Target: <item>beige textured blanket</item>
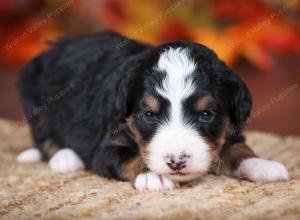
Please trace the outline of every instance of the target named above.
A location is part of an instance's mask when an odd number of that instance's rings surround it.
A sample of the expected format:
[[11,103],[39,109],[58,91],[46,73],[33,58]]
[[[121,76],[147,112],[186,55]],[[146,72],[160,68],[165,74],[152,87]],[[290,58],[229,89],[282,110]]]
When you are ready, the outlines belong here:
[[0,119],[0,219],[292,219],[300,219],[300,137],[287,137],[283,138],[272,134],[257,132],[249,132],[247,136],[249,145],[260,155],[265,158],[277,160],[285,164],[289,170],[291,178],[289,182],[270,183],[266,184],[235,180],[224,176],[207,176],[193,186],[189,186],[171,191],[154,193],[146,192],[140,193],[135,191],[129,183],[112,181],[100,177],[89,172],[83,172],[64,174],[58,174],[50,170],[46,163],[28,164],[19,164],[15,162],[17,154],[31,145],[29,132],[27,127],[18,125]]

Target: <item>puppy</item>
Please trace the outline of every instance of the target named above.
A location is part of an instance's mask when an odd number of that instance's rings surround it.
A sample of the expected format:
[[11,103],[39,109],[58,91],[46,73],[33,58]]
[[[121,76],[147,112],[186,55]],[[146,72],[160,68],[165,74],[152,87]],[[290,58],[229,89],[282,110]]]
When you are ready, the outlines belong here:
[[35,162],[43,159],[47,160],[51,169],[60,172],[71,172],[86,168],[91,170],[104,177],[127,181],[131,181],[136,189],[154,191],[174,189],[179,183],[188,182],[201,177],[207,173],[223,174],[252,181],[279,181],[288,180],[288,173],[285,167],[278,162],[261,159],[245,144],[242,129],[250,114],[252,102],[251,96],[246,86],[216,55],[213,51],[202,45],[184,41],[178,41],[155,47],[128,39],[116,33],[106,32],[90,36],[61,40],[52,44],[52,49],[41,54],[24,67],[18,84],[26,117],[30,125],[35,146],[18,155],[19,162]]

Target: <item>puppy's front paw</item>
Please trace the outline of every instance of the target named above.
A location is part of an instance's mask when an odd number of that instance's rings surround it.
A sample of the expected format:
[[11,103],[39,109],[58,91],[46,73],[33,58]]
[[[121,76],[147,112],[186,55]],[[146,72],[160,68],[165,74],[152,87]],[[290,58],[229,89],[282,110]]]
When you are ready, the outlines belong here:
[[234,173],[236,177],[249,179],[249,180],[257,182],[264,182],[283,181],[287,181],[289,177],[288,176],[288,172],[284,165],[275,161],[261,159],[259,158],[251,158],[243,160],[240,164],[240,165]]
[[144,190],[155,191],[170,190],[176,188],[176,184],[172,181],[166,177],[161,175],[158,175],[153,172],[146,172],[148,173],[143,173],[138,175],[135,180],[134,185],[137,190],[142,191]]
[[28,149],[19,154],[17,158],[17,161],[23,163],[32,163],[41,161],[42,157],[41,151],[36,148],[31,148],[29,149]]
[[55,171],[64,173],[65,172],[74,172],[79,170],[84,169],[84,164],[83,162],[75,152],[71,149],[65,148],[66,149],[62,149],[55,153],[49,161],[48,164],[51,169]]

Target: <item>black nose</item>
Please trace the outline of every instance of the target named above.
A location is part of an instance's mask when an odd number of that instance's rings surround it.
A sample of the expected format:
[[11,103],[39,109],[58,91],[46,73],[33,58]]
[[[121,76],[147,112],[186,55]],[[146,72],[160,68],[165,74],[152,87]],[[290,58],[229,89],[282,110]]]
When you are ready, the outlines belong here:
[[177,158],[176,155],[172,154],[167,154],[169,155],[165,156],[166,163],[169,167],[171,169],[175,171],[178,171],[186,167],[186,162],[189,157],[189,156],[184,153],[181,153]]

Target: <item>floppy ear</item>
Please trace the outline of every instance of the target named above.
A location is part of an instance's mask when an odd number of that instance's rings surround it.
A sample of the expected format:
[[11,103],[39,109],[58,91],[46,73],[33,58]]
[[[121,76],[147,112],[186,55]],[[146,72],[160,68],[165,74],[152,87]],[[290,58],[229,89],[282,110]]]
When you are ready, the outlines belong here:
[[128,111],[127,106],[127,100],[129,93],[128,83],[128,79],[126,79],[124,80],[119,82],[119,83],[117,86],[115,95],[114,100],[113,113],[116,120],[121,120],[121,119],[126,117]]
[[135,56],[133,56],[121,65],[118,69],[117,77],[119,81],[115,88],[116,92],[114,99],[115,100],[114,113],[118,120],[123,120],[131,114],[133,110],[135,103],[141,96],[144,89],[144,84],[143,86],[144,78],[147,73],[147,69],[152,68],[154,60],[151,47],[150,49],[146,50],[143,52],[139,53]]
[[129,62],[124,65],[124,68],[120,68],[117,74],[119,79],[119,81],[116,85],[115,91],[113,99],[113,121],[115,121],[114,126],[118,126],[120,124],[126,123],[125,119],[132,113],[135,102],[141,94],[142,88],[142,75],[139,70],[138,60],[136,60]]
[[125,123],[125,120],[127,116],[131,114],[132,108],[131,104],[133,99],[131,96],[133,88],[132,81],[133,83],[132,77],[131,75],[127,76],[124,75],[124,79],[123,77],[116,86],[115,93],[115,94],[113,98],[114,99],[113,104],[114,102],[113,109],[113,118],[116,124]]
[[225,87],[226,85],[227,97],[229,105],[229,113],[231,121],[234,127],[236,132],[242,130],[245,125],[246,124],[251,112],[252,104],[252,98],[250,93],[247,87],[243,81],[234,73],[229,68],[224,65],[223,71],[222,71]]

